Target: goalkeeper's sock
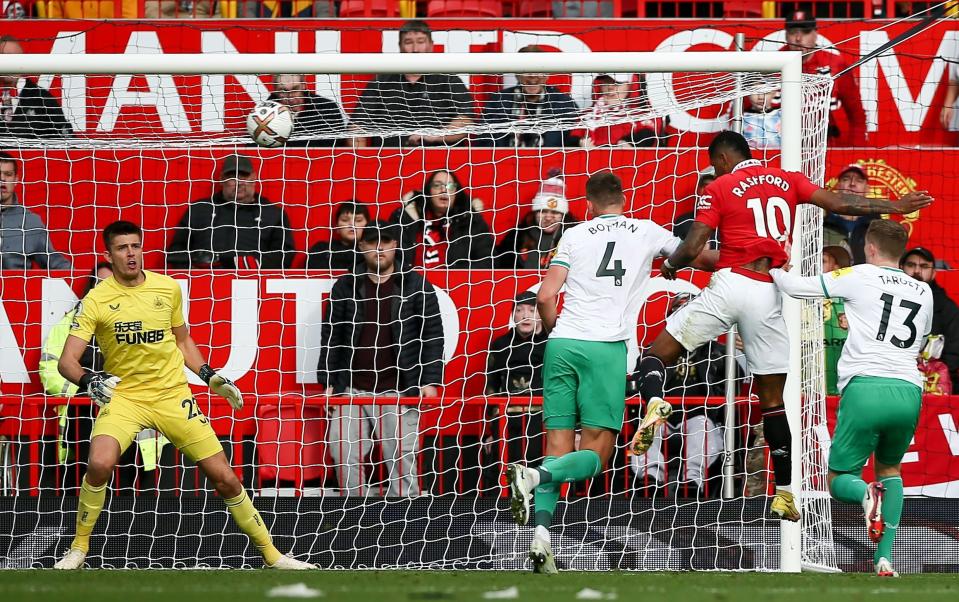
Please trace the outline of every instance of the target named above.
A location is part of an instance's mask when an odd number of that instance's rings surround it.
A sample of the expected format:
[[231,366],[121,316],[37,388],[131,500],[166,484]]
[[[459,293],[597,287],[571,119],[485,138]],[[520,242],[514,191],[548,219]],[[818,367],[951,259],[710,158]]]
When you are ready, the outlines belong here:
[[104,504],[106,491],[106,483],[98,487],[91,486],[84,475],[80,490],[76,520],[76,533],[70,548],[83,551],[85,553],[89,551],[89,539]]
[[537,528],[537,534],[545,530],[548,536],[548,529],[552,523],[552,519],[560,494],[560,482],[556,481],[542,482],[542,475],[545,474],[551,478],[552,474],[548,472],[549,468],[557,459],[555,456],[547,456],[538,471],[541,476],[541,481],[534,491],[534,506],[535,510],[534,521]]
[[874,559],[877,563],[882,556],[891,562],[893,558],[892,552],[897,529],[900,523],[903,506],[903,485],[902,478],[897,476],[878,479],[885,489],[882,506],[883,521],[885,525],[883,535],[877,547]]
[[772,460],[774,476],[777,488],[789,490],[792,480],[791,451],[791,433],[784,406],[762,409],[764,434]]
[[648,403],[654,397],[662,398],[664,394],[664,383],[666,370],[663,362],[660,358],[650,355],[642,358],[639,365],[639,391],[643,401]]
[[260,515],[253,505],[245,490],[233,498],[225,499],[225,503],[234,520],[242,531],[250,538],[263,557],[267,565],[273,565],[282,555],[274,546],[270,535]]
[[862,505],[868,488],[867,483],[857,476],[852,474],[838,474],[832,481],[830,485],[830,492],[833,498],[846,503]]
[[602,465],[599,455],[594,451],[589,449],[572,452],[546,462],[539,468],[540,478],[540,485],[556,482],[563,483],[582,481],[601,473]]

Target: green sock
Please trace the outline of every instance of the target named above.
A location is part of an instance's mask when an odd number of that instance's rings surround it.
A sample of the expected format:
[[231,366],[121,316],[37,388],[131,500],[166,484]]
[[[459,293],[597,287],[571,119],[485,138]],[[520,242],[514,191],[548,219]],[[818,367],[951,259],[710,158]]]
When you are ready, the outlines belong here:
[[840,501],[852,504],[861,504],[866,494],[868,487],[866,483],[859,476],[851,474],[845,473],[839,475],[834,478],[830,486],[830,492],[833,498]]
[[883,519],[885,527],[883,536],[877,547],[874,559],[877,563],[879,558],[884,557],[891,562],[892,558],[893,545],[901,517],[903,505],[903,483],[901,477],[888,477],[879,479],[885,488],[882,507]]
[[[551,482],[542,483],[534,490],[534,506],[535,510],[534,521],[536,526],[550,527],[555,509],[560,493],[560,483],[556,481],[549,481]],[[551,456],[546,457],[540,468],[548,468],[552,463],[556,461],[556,457]],[[545,471],[540,471],[541,475]]]
[[557,482],[565,483],[582,481],[597,475],[602,471],[602,464],[597,453],[591,450],[581,450],[566,454],[560,457],[544,463],[539,470],[542,484]]

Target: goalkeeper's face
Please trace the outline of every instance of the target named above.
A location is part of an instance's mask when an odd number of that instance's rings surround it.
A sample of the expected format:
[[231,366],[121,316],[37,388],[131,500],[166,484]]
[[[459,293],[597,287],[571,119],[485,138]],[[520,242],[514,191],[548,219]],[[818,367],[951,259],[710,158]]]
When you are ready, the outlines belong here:
[[142,260],[143,254],[141,236],[134,234],[122,234],[113,237],[109,248],[105,254],[105,259],[111,263],[114,275],[118,280],[130,281],[138,279],[142,271]]

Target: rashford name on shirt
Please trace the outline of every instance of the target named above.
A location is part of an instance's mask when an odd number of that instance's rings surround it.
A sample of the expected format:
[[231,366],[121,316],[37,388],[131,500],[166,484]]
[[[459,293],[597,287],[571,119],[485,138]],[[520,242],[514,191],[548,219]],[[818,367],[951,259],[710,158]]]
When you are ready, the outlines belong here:
[[742,197],[749,188],[760,185],[767,184],[775,186],[783,190],[784,192],[790,190],[790,185],[788,181],[782,177],[769,174],[760,174],[760,175],[745,177],[739,181],[739,185],[733,188],[732,191],[737,197]]

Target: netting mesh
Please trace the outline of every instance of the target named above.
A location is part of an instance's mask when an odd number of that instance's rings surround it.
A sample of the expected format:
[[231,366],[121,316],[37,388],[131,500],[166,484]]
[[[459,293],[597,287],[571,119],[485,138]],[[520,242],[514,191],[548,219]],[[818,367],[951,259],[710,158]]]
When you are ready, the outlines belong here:
[[[588,174],[610,168],[624,180],[630,216],[651,219],[682,236],[708,163],[703,149],[675,146],[662,124],[678,113],[722,115],[738,97],[777,95],[778,76],[753,73],[608,74],[623,94],[614,105],[590,77],[544,76],[563,87],[588,85],[589,108],[549,113],[533,105],[486,116],[452,90],[458,76],[434,76],[440,101],[424,113],[404,112],[385,84],[378,99],[364,98],[364,80],[343,76],[338,82],[347,112],[312,99],[286,148],[253,147],[244,129],[248,111],[276,91],[281,77],[177,76],[85,77],[84,86],[105,86],[106,117],[66,136],[0,138],[18,162],[19,199],[43,221],[62,263],[46,248],[44,270],[6,271],[2,286],[11,337],[3,340],[5,400],[18,395],[18,404],[3,404],[2,485],[0,547],[8,566],[50,565],[68,545],[95,410],[86,398],[45,395],[39,368],[56,325],[84,292],[100,248],[98,230],[121,216],[144,225],[146,269],[171,273],[182,287],[186,319],[205,356],[247,394],[247,407],[235,414],[191,377],[199,404],[271,528],[279,549],[327,566],[523,568],[531,534],[510,523],[501,475],[505,461],[539,462],[543,455],[541,396],[542,333],[522,294],[536,289],[560,231],[587,216],[583,192]],[[628,456],[625,449],[638,421],[638,397],[630,397],[617,451],[602,476],[566,489],[555,520],[554,549],[561,567],[584,569],[777,569],[779,524],[767,518],[765,499],[771,484],[748,373],[737,369],[735,407],[726,408],[725,346],[719,341],[684,359],[671,375],[667,393],[680,410],[644,457]],[[250,566],[259,563],[193,463],[147,429],[122,458],[90,552],[94,566]],[[803,560],[834,566],[824,478],[821,312],[810,303],[803,310]],[[375,220],[397,226],[401,280],[388,289],[363,289],[348,282],[356,261],[350,237]],[[822,183],[830,79],[803,76],[803,141],[803,173]],[[630,367],[659,331],[679,295],[704,288],[709,275],[695,274],[673,283],[653,278],[630,350]],[[821,249],[819,211],[802,209],[803,273],[816,273]],[[775,108],[753,139],[757,155],[775,164],[780,156]],[[732,498],[723,499],[722,458],[732,455]],[[385,314],[357,313],[357,295],[368,303],[385,298]],[[203,135],[176,133],[184,119],[205,123]],[[350,301],[339,317],[331,315],[333,298]],[[354,148],[359,137],[378,149]],[[342,214],[342,201],[360,203]]]

